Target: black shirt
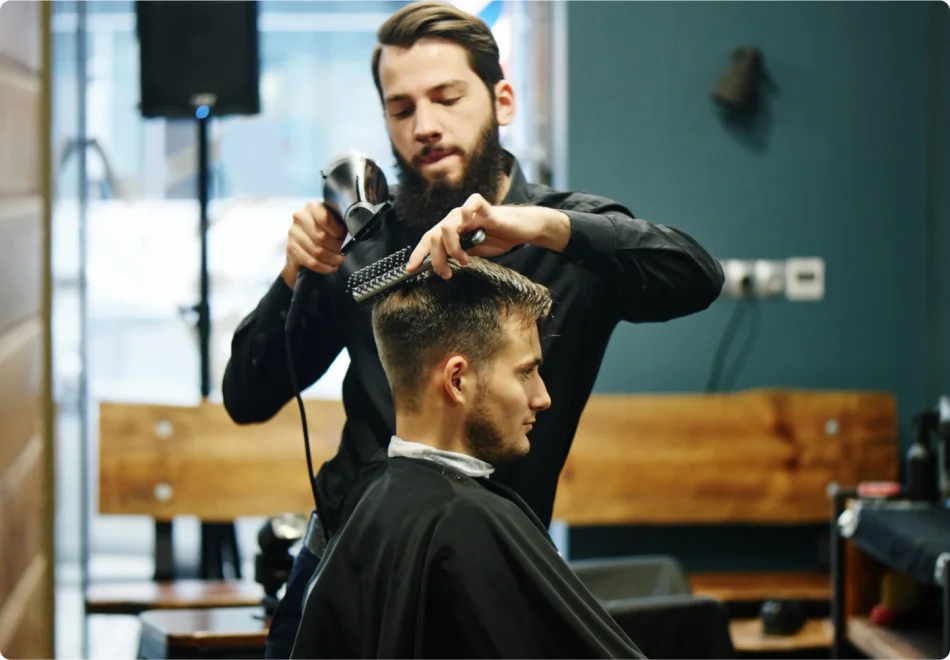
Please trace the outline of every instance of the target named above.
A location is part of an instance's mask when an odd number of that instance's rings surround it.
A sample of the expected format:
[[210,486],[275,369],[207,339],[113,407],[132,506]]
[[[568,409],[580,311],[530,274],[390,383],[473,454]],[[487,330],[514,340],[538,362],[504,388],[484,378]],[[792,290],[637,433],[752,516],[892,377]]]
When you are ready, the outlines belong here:
[[[555,302],[541,339],[544,361],[540,369],[552,401],[551,408],[538,414],[528,456],[496,471],[493,479],[512,488],[525,500],[545,526],[550,525],[557,484],[580,418],[593,387],[612,332],[619,321],[659,323],[706,309],[720,294],[724,279],[720,264],[694,240],[679,230],[638,220],[618,202],[581,192],[562,192],[526,181],[516,161],[512,161],[510,188],[502,204],[543,206],[560,210],[570,218],[571,237],[562,254],[533,245],[523,245],[492,259],[550,288]],[[359,306],[345,290],[349,274],[404,247],[415,245],[420,237],[411,233],[392,215],[373,239],[357,245],[336,273],[318,278],[294,346],[295,373],[302,391],[324,374],[344,347],[352,360],[343,381],[342,398],[347,417],[337,455],[319,468],[315,482],[321,520],[331,533],[335,527],[338,507],[357,470],[367,463],[396,430],[392,394],[374,344],[369,306]],[[225,408],[237,424],[268,421],[293,397],[285,353],[284,324],[292,293],[280,276],[254,310],[236,329],[222,387]]]

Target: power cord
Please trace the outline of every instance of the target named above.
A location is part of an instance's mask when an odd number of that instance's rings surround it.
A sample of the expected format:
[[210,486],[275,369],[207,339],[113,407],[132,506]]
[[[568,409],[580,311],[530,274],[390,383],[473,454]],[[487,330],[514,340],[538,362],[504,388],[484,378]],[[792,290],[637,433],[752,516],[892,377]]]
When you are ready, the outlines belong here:
[[[711,393],[729,387],[727,378],[723,377],[725,373],[732,376],[733,383],[738,376],[744,363],[748,358],[757,337],[760,325],[759,310],[755,298],[751,298],[738,300],[717,347],[707,381],[706,392]],[[751,324],[747,339],[739,354],[732,364],[732,372],[724,371],[724,365],[728,352],[738,333],[745,318],[746,311],[751,311]],[[744,296],[751,296],[752,286],[751,278],[747,277],[740,282],[740,290]]]
[[[307,462],[308,478],[313,496],[315,508],[317,508],[317,495],[310,444],[305,408],[296,376],[294,365],[292,340],[295,328],[299,328],[301,324],[294,323],[299,315],[296,311],[303,307],[303,302],[291,301],[291,309],[288,313],[288,322],[285,327],[285,351],[288,371],[292,388],[299,408],[303,432]],[[299,280],[305,275],[302,271],[298,276],[297,294],[299,292]]]
[[756,339],[757,339],[761,320],[760,313],[760,306],[757,300],[752,299],[745,301],[745,305],[750,311],[748,327],[749,328],[747,338],[739,354],[733,361],[731,371],[723,375],[721,386],[722,389],[731,389],[735,384],[741,371],[752,352]]

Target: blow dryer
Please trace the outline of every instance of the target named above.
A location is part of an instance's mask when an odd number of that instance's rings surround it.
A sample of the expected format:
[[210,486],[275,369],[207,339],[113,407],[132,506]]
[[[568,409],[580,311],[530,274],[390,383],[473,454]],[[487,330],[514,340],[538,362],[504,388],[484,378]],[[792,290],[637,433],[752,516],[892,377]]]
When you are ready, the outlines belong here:
[[[359,243],[374,236],[381,225],[381,219],[391,208],[388,185],[384,173],[374,161],[355,150],[349,150],[336,158],[322,171],[324,204],[328,210],[331,218],[348,231],[340,252],[345,256]],[[285,331],[289,333],[297,326],[298,318],[313,288],[316,278],[315,274],[302,266],[299,270],[285,324]]]
[[[382,217],[391,209],[388,186],[384,174],[375,162],[357,151],[350,150],[336,158],[322,171],[324,204],[327,208],[332,219],[347,229],[347,234],[341,249],[343,255],[348,254],[356,244],[374,236],[380,227]],[[301,417],[307,462],[308,476],[316,507],[317,497],[305,409],[295,374],[291,337],[319,276],[305,267],[300,267],[285,322],[285,350],[291,385],[295,394]]]

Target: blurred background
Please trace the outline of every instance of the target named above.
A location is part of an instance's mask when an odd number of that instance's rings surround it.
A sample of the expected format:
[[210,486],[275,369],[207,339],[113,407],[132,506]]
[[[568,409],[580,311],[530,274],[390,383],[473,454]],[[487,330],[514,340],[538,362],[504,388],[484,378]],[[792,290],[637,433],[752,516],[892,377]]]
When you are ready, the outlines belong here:
[[[727,293],[706,312],[667,324],[618,326],[595,388],[597,394],[684,393],[708,391],[716,355],[726,341],[739,356],[717,379],[717,392],[768,387],[889,392],[897,401],[897,455],[903,458],[914,439],[913,416],[950,391],[950,14],[944,2],[642,2],[458,0],[454,3],[482,17],[495,33],[518,103],[517,120],[503,131],[503,145],[517,156],[529,179],[621,200],[639,217],[685,230],[720,259],[785,265],[790,258],[816,258],[822,292],[798,301],[784,289],[751,304]],[[86,621],[83,608],[83,585],[102,581],[150,579],[155,570],[155,523],[151,517],[98,514],[98,401],[190,405],[200,402],[200,343],[196,323],[201,255],[197,121],[141,117],[136,3],[124,0],[51,0],[48,10],[50,262],[50,393],[52,400],[55,512],[56,657],[119,657],[137,652],[136,619]],[[321,195],[320,171],[332,155],[354,147],[373,157],[394,181],[392,155],[369,65],[376,29],[403,1],[264,1],[258,10],[260,114],[218,118],[208,124],[210,190],[208,246],[211,399],[216,401],[234,329],[271,285],[282,266],[291,212]],[[668,552],[701,572],[744,569],[816,570],[828,567],[827,523],[783,528],[724,524],[699,532],[690,525],[585,526],[559,529],[557,542],[575,558]],[[712,92],[740,47],[756,47],[766,75],[756,116],[736,122],[713,101]],[[200,521],[177,519],[173,539],[180,577],[198,576]],[[235,521],[245,576],[253,576],[260,517]],[[305,398],[337,400],[348,359],[344,353]],[[0,26],[5,24],[39,3],[15,0],[0,7]]]

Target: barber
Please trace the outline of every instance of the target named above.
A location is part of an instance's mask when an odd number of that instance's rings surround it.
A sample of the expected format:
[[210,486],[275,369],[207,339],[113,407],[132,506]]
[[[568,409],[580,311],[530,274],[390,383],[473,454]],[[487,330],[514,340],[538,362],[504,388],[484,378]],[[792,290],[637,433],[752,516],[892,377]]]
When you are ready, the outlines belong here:
[[236,330],[223,384],[224,405],[237,424],[264,422],[274,416],[294,395],[286,363],[284,325],[298,271],[302,266],[320,275],[294,342],[295,374],[302,390],[320,378],[345,347],[352,361],[343,381],[342,398],[347,417],[337,455],[320,468],[315,479],[319,516],[312,516],[307,542],[296,558],[286,591],[271,620],[266,657],[289,657],[299,623],[306,585],[316,569],[327,537],[335,532],[339,504],[354,476],[395,432],[395,416],[390,388],[377,353],[368,311],[358,306],[344,289],[350,273],[400,248],[415,246],[409,268],[416,268],[427,254],[439,275],[450,277],[447,258],[467,259],[459,247],[459,233],[484,228],[488,239],[471,251],[519,272],[550,289],[556,302],[542,342],[545,361],[540,369],[554,404],[536,419],[529,457],[498,471],[492,478],[516,490],[546,526],[550,524],[558,480],[612,333],[618,322],[662,322],[705,310],[719,296],[724,278],[719,262],[684,232],[638,219],[621,203],[582,192],[561,192],[526,181],[516,159],[500,146],[499,127],[512,123],[516,98],[500,67],[498,47],[489,28],[480,20],[446,3],[422,2],[403,7],[381,26],[371,66],[400,178],[392,196],[396,221],[387,222],[373,239],[357,245],[344,259],[340,252],[345,233],[321,202],[311,202],[295,213],[288,234],[286,267],[257,306]]

